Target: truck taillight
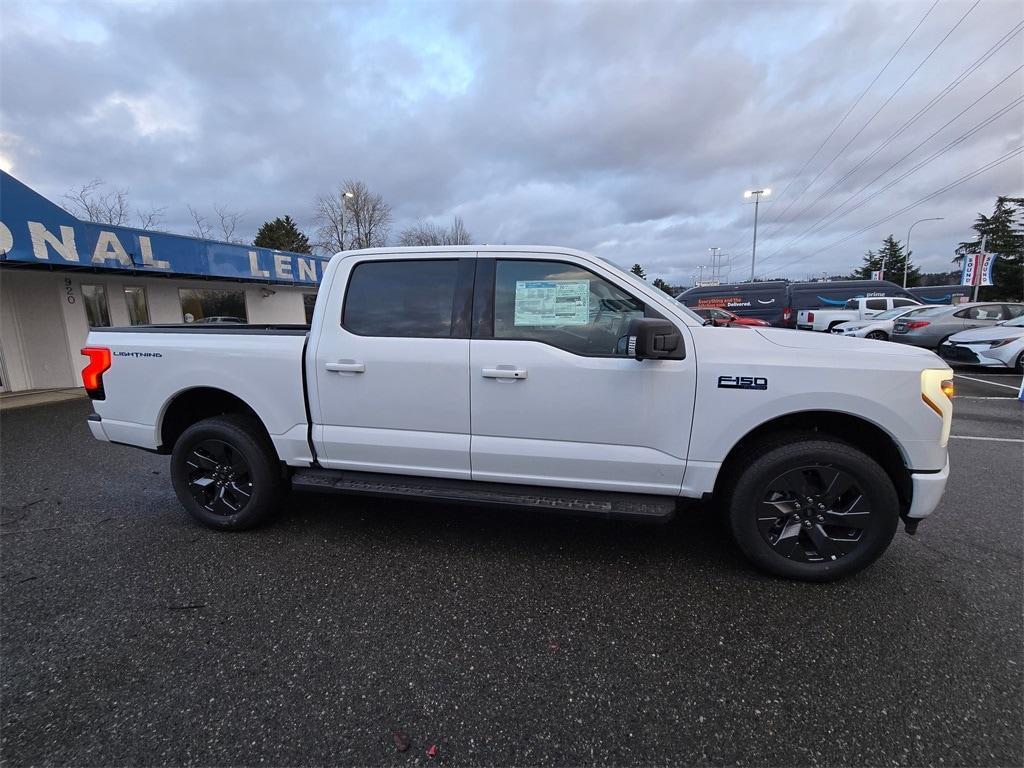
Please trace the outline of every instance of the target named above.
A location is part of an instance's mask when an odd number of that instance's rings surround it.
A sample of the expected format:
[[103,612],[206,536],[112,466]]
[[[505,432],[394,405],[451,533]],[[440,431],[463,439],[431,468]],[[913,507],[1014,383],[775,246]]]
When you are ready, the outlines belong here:
[[81,348],[81,353],[89,358],[89,362],[82,371],[83,384],[90,398],[94,400],[105,400],[105,395],[102,379],[102,374],[110,368],[112,359],[111,352],[108,348],[92,347]]
[[812,312],[808,312],[807,317],[807,321],[811,323],[815,322],[814,321],[814,313]]
[[917,321],[911,321],[906,323],[906,329],[909,330],[925,327],[931,323],[928,321],[919,320]]

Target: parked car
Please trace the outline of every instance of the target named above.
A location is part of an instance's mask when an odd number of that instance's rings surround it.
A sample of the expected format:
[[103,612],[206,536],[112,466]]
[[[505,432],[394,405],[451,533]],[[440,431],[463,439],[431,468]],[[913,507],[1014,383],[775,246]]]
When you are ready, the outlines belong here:
[[797,328],[801,330],[830,331],[839,324],[848,321],[866,320],[893,309],[918,306],[922,306],[920,302],[913,299],[898,297],[873,298],[859,297],[848,300],[842,309],[830,309],[802,310],[798,312]]
[[832,327],[831,332],[835,334],[880,340],[889,340],[895,321],[900,318],[911,318],[926,309],[930,309],[934,305],[912,305],[910,306],[903,306],[888,310],[871,318],[863,320],[854,320],[840,323]]
[[1024,304],[1016,303],[978,302],[928,309],[910,318],[898,319],[894,324],[891,340],[930,349],[938,349],[945,340],[956,333],[974,328],[994,326],[1001,321],[1017,317],[1024,312]]
[[750,317],[742,317],[726,310],[718,308],[698,307],[691,309],[694,313],[708,321],[710,325],[719,326],[750,326],[769,327],[770,323],[762,319]]
[[1012,319],[999,322],[994,327],[976,328],[951,335],[940,347],[938,352],[946,361],[955,364],[962,364],[1014,369],[1018,373],[1024,373],[1024,313]]
[[[882,555],[903,518],[909,533],[937,506],[948,476],[947,444],[952,416],[952,370],[930,351],[770,328],[732,334],[710,327],[671,297],[592,255],[571,250],[503,245],[353,250],[334,255],[323,276],[310,327],[183,325],[92,329],[82,379],[96,409],[87,422],[95,438],[170,454],[170,476],[180,502],[196,520],[220,530],[254,527],[273,513],[287,488],[549,510],[637,520],[664,520],[676,513],[678,499],[714,499],[723,506],[735,543],[754,564],[779,576],[822,581],[854,573]],[[125,466],[112,463],[111,480]]]
[[731,311],[740,316],[762,319],[777,327],[796,328],[797,313],[801,310],[842,308],[852,298],[899,297],[916,301],[915,297],[897,284],[888,281],[840,280],[804,282],[770,281],[694,287],[679,294],[677,300],[689,307],[716,307]]

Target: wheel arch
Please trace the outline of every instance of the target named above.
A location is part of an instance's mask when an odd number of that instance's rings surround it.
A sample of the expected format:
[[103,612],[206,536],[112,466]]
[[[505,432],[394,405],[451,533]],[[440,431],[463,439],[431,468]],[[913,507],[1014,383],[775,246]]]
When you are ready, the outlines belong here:
[[158,452],[163,453],[170,453],[181,434],[192,425],[204,419],[225,414],[240,414],[251,417],[259,424],[264,436],[270,442],[270,435],[263,420],[256,411],[238,396],[224,389],[213,387],[199,386],[181,390],[168,399],[163,408],[158,421],[157,435],[158,439]]
[[818,436],[830,436],[846,442],[861,450],[881,465],[892,481],[900,500],[901,512],[909,509],[912,494],[911,475],[898,444],[890,434],[876,424],[859,416],[843,412],[820,410],[809,410],[789,413],[772,419],[752,429],[740,438],[730,449],[716,477],[714,495],[720,495],[729,479],[738,469],[737,463],[751,446],[769,440],[774,436],[795,432],[812,433]]

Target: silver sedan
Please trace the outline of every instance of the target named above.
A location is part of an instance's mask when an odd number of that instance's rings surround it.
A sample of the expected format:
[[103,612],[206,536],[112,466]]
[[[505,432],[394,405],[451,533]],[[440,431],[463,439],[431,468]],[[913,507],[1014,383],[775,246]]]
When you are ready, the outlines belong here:
[[969,329],[989,326],[1024,314],[1024,304],[1003,302],[977,302],[932,308],[916,314],[912,317],[895,320],[891,341],[915,345],[935,350],[952,334]]

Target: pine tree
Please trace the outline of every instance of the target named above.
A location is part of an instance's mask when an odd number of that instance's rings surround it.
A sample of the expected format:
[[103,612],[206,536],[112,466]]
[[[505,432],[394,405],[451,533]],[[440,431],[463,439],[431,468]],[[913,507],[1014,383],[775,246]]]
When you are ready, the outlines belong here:
[[635,263],[632,267],[630,271],[642,279],[646,279],[646,274],[642,267],[639,263]]
[[300,231],[290,216],[286,214],[284,218],[278,217],[271,221],[265,222],[260,228],[253,242],[254,246],[283,251],[308,254],[312,253],[308,237]]
[[920,270],[909,260],[904,252],[903,244],[891,234],[883,241],[882,247],[876,252],[872,250],[867,251],[864,257],[862,266],[855,270],[852,277],[856,279],[871,279],[873,272],[885,269],[883,278],[902,285],[905,264],[907,264],[907,287],[917,286],[920,280]]
[[672,291],[671,287],[665,281],[659,277],[660,278],[655,278],[652,284],[654,287],[659,289],[672,296]]
[[987,217],[979,213],[972,228],[977,234],[977,238],[960,243],[953,262],[962,263],[963,256],[980,251],[982,235],[985,237],[985,252],[999,254],[993,266],[993,286],[980,287],[978,299],[991,300],[1020,300],[1024,294],[1024,230],[1020,229],[1024,221],[1024,198],[1016,197],[998,196],[992,216]]

